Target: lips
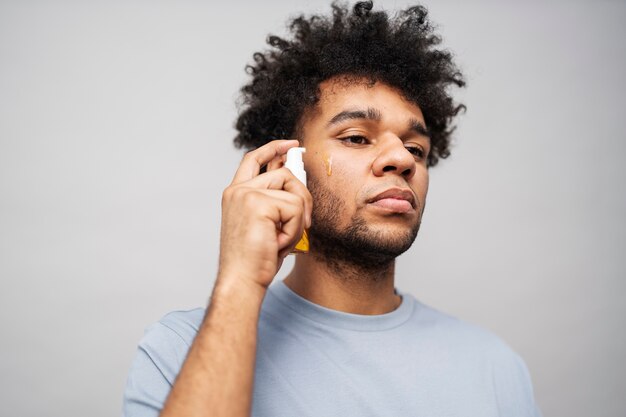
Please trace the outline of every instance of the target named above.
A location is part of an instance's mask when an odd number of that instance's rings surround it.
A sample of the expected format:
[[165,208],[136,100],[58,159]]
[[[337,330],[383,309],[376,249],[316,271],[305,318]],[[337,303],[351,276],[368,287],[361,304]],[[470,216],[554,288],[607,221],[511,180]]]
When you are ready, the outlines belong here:
[[416,208],[416,203],[414,195],[410,190],[406,189],[392,188],[377,195],[368,201],[368,203],[387,210],[400,213],[405,213]]

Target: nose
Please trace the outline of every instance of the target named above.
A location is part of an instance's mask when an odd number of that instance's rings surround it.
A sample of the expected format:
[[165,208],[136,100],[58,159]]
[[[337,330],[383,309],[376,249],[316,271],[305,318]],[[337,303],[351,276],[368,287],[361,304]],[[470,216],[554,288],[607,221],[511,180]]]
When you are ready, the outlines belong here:
[[392,174],[400,175],[407,181],[412,178],[416,170],[416,162],[413,155],[405,148],[404,144],[400,138],[394,137],[381,141],[379,145],[379,152],[374,161],[372,167],[374,175],[381,176],[391,173]]

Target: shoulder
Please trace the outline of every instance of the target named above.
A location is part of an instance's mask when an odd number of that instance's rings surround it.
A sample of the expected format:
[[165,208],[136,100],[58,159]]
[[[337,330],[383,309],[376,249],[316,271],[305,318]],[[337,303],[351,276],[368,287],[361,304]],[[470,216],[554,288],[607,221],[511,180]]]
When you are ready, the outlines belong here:
[[415,300],[416,305],[412,320],[415,329],[425,329],[426,335],[436,346],[437,351],[458,369],[464,372],[483,375],[488,377],[497,392],[500,399],[509,398],[508,404],[517,404],[520,408],[534,403],[533,389],[530,375],[524,360],[502,339],[487,329],[444,313]]
[[432,335],[436,336],[443,339],[448,342],[458,346],[459,344],[469,348],[485,349],[489,352],[494,353],[500,352],[504,354],[510,354],[514,353],[510,347],[500,338],[490,331],[480,326],[465,321],[424,304],[414,298],[415,307],[411,319],[413,325],[426,330]]
[[144,335],[138,345],[137,352],[130,368],[124,393],[123,410],[124,415],[143,416],[157,416],[162,407],[167,396],[183,363],[204,316],[204,309],[195,309],[187,311],[176,311],[165,315],[162,319],[146,328]]
[[147,327],[143,336],[139,343],[139,349],[145,353],[158,367],[171,370],[173,375],[177,374],[177,369],[181,366],[194,339],[202,322],[205,312],[201,307],[194,310],[170,312],[158,321]]
[[167,314],[156,323],[146,329],[146,336],[151,333],[162,334],[166,334],[175,335],[179,337],[183,343],[190,345],[197,333],[203,320],[205,313],[205,308],[196,308],[196,309],[181,311],[174,311]]
[[190,346],[196,336],[205,314],[205,309],[201,308],[182,311],[174,311],[167,314],[158,321],[152,324],[145,329],[144,335],[140,342],[140,346],[148,346],[165,342]]
[[426,305],[414,299],[415,307],[411,320],[416,332],[425,332],[430,339],[439,344],[446,351],[451,351],[467,358],[472,358],[474,363],[480,363],[484,366],[489,366],[495,369],[508,369],[526,377],[528,373],[525,363],[518,353],[513,350],[505,341],[492,332],[478,325],[470,323]]

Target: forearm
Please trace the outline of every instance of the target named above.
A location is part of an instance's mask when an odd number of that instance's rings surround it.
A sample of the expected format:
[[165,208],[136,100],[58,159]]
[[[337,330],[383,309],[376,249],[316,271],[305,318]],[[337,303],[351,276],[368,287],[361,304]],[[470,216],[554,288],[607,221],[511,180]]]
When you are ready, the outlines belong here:
[[223,416],[238,417],[250,417],[256,351],[257,327],[261,304],[265,293],[263,288],[226,280],[227,284],[218,279],[207,313],[163,409],[160,417],[197,417],[204,416],[219,417]]
[[[209,308],[161,413],[161,417],[249,417],[251,411],[257,338],[257,327],[262,301],[284,258],[298,241],[304,228],[310,226],[312,198],[305,185],[287,169],[282,169],[282,160],[288,150],[298,145],[298,140],[276,140],[246,154],[231,184],[222,194],[222,224],[220,244],[220,270]],[[260,170],[264,166],[272,168],[261,175]]]

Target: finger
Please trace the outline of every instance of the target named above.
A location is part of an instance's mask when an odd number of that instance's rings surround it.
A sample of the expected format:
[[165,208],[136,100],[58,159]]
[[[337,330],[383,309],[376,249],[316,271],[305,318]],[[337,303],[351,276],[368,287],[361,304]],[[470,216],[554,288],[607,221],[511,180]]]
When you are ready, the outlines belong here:
[[[293,250],[290,248],[286,248],[282,250],[281,250],[278,255],[278,259],[279,265],[282,265],[282,261],[283,262],[285,257],[290,254]],[[280,267],[276,268],[279,269],[280,269]]]
[[272,159],[267,165],[267,172],[282,168],[284,165],[285,155],[278,155]]
[[304,230],[304,220],[302,214],[302,206],[286,206],[281,207],[281,216],[289,216],[288,220],[281,223],[277,237],[277,243],[279,250],[279,257],[283,251],[291,252],[301,238]]
[[281,156],[286,153],[288,149],[298,146],[299,142],[296,140],[276,140],[268,143],[255,150],[249,152],[244,156],[240,165],[233,179],[232,184],[236,184],[247,181],[259,175],[261,167],[265,165],[277,156]]
[[304,206],[304,202],[302,198],[295,194],[280,190],[261,190],[255,189],[250,192],[249,196],[253,196],[253,204],[257,207],[256,212],[257,214],[270,219],[273,223],[277,225],[277,243],[279,251],[286,249],[290,250],[299,241],[304,229],[304,218],[303,214]]
[[288,192],[296,194],[304,200],[304,210],[306,227],[310,227],[312,204],[312,196],[304,184],[292,174],[290,170],[286,168],[281,168],[256,177],[246,183],[246,186],[262,189],[284,190]]

